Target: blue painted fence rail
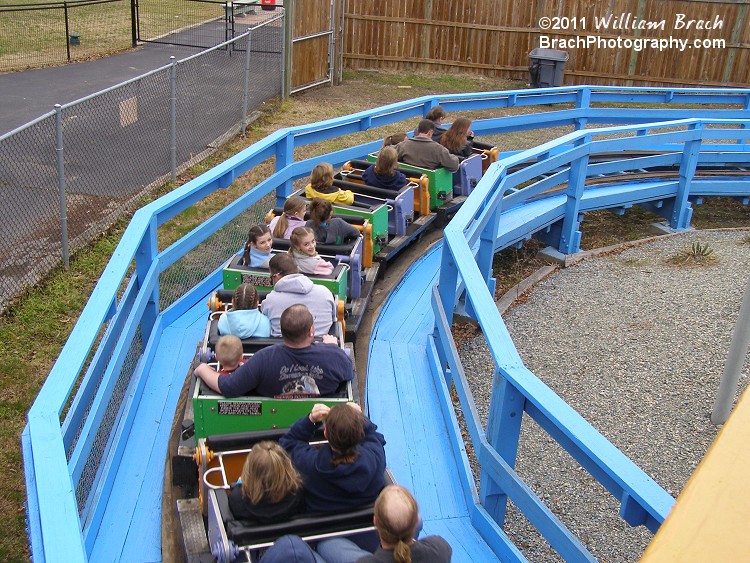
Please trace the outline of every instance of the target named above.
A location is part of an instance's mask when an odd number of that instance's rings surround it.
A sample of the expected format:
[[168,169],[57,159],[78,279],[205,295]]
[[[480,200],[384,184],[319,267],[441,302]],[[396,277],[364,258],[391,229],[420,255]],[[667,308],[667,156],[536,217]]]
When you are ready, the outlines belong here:
[[[136,212],[32,407],[22,436],[29,533],[33,556],[36,561],[86,561],[92,551],[114,477],[143,387],[142,377],[151,361],[162,330],[181,315],[187,308],[220,283],[219,269],[163,311],[159,310],[159,274],[274,189],[280,201],[290,194],[293,180],[307,175],[317,162],[327,161],[337,165],[380,148],[380,140],[299,161],[294,160],[294,148],[422,115],[439,103],[451,113],[490,108],[535,107],[540,113],[476,120],[472,129],[480,135],[565,125],[580,129],[590,124],[642,123],[699,117],[710,119],[740,119],[747,116],[750,105],[750,90],[592,87],[563,87],[559,88],[422,97],[323,122],[278,131],[156,201]],[[275,158],[275,173],[165,250],[157,251],[158,226],[216,191],[228,187],[237,177],[269,158]],[[134,340],[143,340],[143,350],[106,442],[106,452],[96,471],[90,495],[79,501],[75,495],[96,434],[113,395],[116,377]],[[448,268],[455,283],[459,278],[470,288],[470,303],[481,312],[484,302],[476,293],[480,280],[486,285],[486,267],[479,273],[464,266]],[[498,212],[482,224],[482,241],[491,240],[496,250]],[[499,364],[502,376],[524,372],[512,353]],[[489,188],[500,176],[496,167],[478,192],[489,197]],[[450,318],[455,295],[441,294]],[[490,247],[482,243],[479,257],[487,264]],[[462,216],[479,211],[477,196]],[[521,235],[519,241],[538,229],[533,224]],[[453,226],[450,244],[457,245],[457,230]],[[498,496],[496,490],[483,494],[490,501]],[[507,342],[494,342],[497,353]],[[659,106],[646,108],[633,107],[645,103]],[[680,108],[684,104],[702,104],[698,107]],[[501,452],[502,459],[513,459],[509,453]],[[623,106],[612,108],[602,107],[607,103]],[[567,233],[575,232],[570,219]],[[538,391],[532,385],[523,392]],[[481,313],[480,322],[489,322]],[[746,144],[746,136],[736,140]]]
[[[493,164],[445,230],[439,283],[432,293],[436,324],[433,368],[442,378],[444,410],[452,407],[448,388],[454,383],[481,471],[480,503],[497,524],[503,525],[507,500],[511,499],[566,561],[589,561],[593,557],[513,471],[524,412],[530,416],[621,503],[620,516],[631,525],[643,525],[655,532],[673,505],[673,498],[620,452],[523,365],[493,299],[492,256],[496,251],[540,232],[557,232],[554,242],[562,253],[578,251],[580,214],[586,210],[643,204],[653,200],[667,202],[665,215],[674,229],[689,229],[690,199],[708,195],[732,195],[746,200],[750,192],[750,178],[717,177],[705,182],[693,179],[700,163],[723,161],[750,166],[750,121],[715,120],[680,120],[665,123],[579,131]],[[486,429],[482,428],[450,331],[453,309],[461,302],[479,323],[497,368]],[[643,158],[637,157],[603,165],[589,164],[589,156],[598,152],[653,149],[667,145],[681,149],[649,158],[649,166],[677,165],[680,173],[676,179],[656,182],[643,180],[613,190],[585,183],[587,178],[606,172],[638,170],[644,166]],[[541,197],[549,204],[543,213],[527,214],[519,231],[509,217]],[[529,167],[513,171],[517,163],[531,163]],[[614,133],[634,136],[612,139]],[[712,153],[699,153],[703,142],[703,148]],[[717,151],[731,149],[730,155]]]

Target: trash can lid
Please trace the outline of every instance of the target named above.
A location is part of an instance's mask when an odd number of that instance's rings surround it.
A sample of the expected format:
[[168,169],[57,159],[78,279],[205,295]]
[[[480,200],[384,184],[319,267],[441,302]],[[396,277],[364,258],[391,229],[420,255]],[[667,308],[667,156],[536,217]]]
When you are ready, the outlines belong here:
[[536,48],[529,53],[530,58],[558,61],[568,61],[569,55],[566,51],[562,51],[554,49],[542,48]]

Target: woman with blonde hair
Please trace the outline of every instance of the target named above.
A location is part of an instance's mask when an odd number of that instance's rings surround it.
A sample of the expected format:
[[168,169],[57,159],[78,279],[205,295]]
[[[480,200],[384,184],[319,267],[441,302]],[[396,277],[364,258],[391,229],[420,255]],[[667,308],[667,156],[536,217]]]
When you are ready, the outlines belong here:
[[351,205],[354,201],[354,195],[352,191],[348,190],[342,190],[333,184],[334,178],[333,168],[331,164],[323,162],[315,166],[311,173],[310,182],[305,189],[305,196],[310,199],[317,197],[328,200],[335,204]]
[[245,460],[240,481],[232,486],[229,495],[229,506],[235,518],[266,523],[284,521],[301,512],[304,504],[302,481],[285,450],[277,442],[263,441],[255,444]]
[[316,241],[314,232],[311,228],[305,227],[296,227],[290,237],[290,247],[288,252],[294,259],[300,273],[306,274],[323,275],[330,275],[334,269],[334,265],[320,256],[316,250]]

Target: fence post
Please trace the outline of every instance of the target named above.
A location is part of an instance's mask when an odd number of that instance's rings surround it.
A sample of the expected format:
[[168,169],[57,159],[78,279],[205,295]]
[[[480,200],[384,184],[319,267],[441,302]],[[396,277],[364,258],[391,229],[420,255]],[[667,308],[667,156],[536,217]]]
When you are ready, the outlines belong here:
[[497,235],[501,212],[502,202],[494,212],[492,218],[486,225],[480,234],[480,245],[476,257],[476,263],[489,289],[494,291],[494,279],[492,269],[493,264],[495,239]]
[[329,14],[331,25],[331,33],[329,37],[328,46],[329,46],[328,69],[329,84],[334,85],[335,61],[336,61],[335,54],[335,33],[336,35],[335,27],[335,8],[333,0],[331,0]]
[[[700,136],[697,138],[688,140],[684,143],[679,172],[678,188],[673,208],[670,219],[670,228],[682,230],[689,228],[692,216],[692,208],[689,199],[690,189],[695,173],[702,141]],[[689,126],[689,130],[694,131],[698,131],[699,136],[703,127],[703,123],[697,123]]]
[[64,13],[65,31],[65,37],[67,57],[67,61],[70,62],[71,58],[70,53],[70,34],[68,14],[68,9],[67,2],[63,2]]
[[137,24],[138,18],[138,7],[137,0],[131,0],[131,38],[132,46],[134,49],[137,45],[138,35],[138,28]]
[[438,285],[438,291],[448,326],[452,324],[456,302],[456,290],[458,279],[458,271],[453,254],[450,247],[450,239],[444,239],[441,254],[441,264]]
[[[584,109],[588,110],[590,106],[591,90],[589,87],[580,87],[576,96],[576,109],[579,110]],[[576,120],[576,130],[581,130],[585,129],[589,118],[583,117],[578,117]]]
[[[589,156],[588,150],[586,154],[570,162],[567,196],[559,246],[559,252],[566,254],[577,253],[580,249],[580,224],[579,215],[582,196],[585,188],[586,172],[588,166]],[[591,140],[588,135],[574,142],[576,147],[586,144]]]
[[[234,38],[235,29],[234,18],[234,2],[229,1],[224,3],[225,15],[225,41],[227,41],[231,38]],[[228,45],[227,48],[229,51],[231,57],[231,51],[234,45]]]
[[[497,366],[494,371],[493,382],[487,424],[486,437],[490,444],[511,468],[515,467],[526,399],[503,375]],[[480,474],[480,496],[481,502],[493,519],[502,527],[507,509],[507,495],[493,478],[482,470]]]
[[177,169],[176,124],[176,56],[170,56],[171,63],[170,82],[170,135],[171,179],[173,183],[177,181],[176,167]]
[[287,100],[291,91],[292,51],[292,46],[294,19],[294,4],[293,0],[284,0],[283,4],[284,8],[284,41],[282,57],[281,84],[281,100]]
[[750,277],[748,280],[735,327],[733,333],[726,363],[711,416],[711,422],[716,425],[725,423],[730,413],[735,393],[750,343]]
[[247,118],[249,99],[250,62],[250,57],[252,32],[248,30],[247,39],[245,63],[244,83],[243,90],[243,101],[242,118],[241,135],[244,137],[247,125]]
[[[152,217],[149,224],[148,230],[145,234],[138,247],[135,257],[135,274],[139,283],[139,287],[142,287],[158,253],[158,226],[156,218]],[[147,342],[150,337],[157,318],[159,313],[159,303],[160,285],[157,283],[149,298],[142,315],[141,320],[141,334],[143,342]]]
[[66,187],[64,167],[64,156],[62,126],[62,108],[60,104],[55,104],[56,118],[56,148],[60,214],[61,232],[62,259],[65,270],[69,270],[69,253],[66,202]]
[[[288,133],[285,137],[281,139],[276,143],[275,150],[275,171],[277,172],[294,163],[294,133]],[[276,188],[276,205],[282,207],[286,199],[293,191],[293,182],[291,178],[288,178]]]
[[[745,99],[744,110],[750,110],[750,95],[746,94]],[[738,144],[747,144],[748,142],[747,140],[743,140],[738,138],[736,142]],[[743,123],[740,127],[742,129],[747,129],[750,127],[747,123]]]

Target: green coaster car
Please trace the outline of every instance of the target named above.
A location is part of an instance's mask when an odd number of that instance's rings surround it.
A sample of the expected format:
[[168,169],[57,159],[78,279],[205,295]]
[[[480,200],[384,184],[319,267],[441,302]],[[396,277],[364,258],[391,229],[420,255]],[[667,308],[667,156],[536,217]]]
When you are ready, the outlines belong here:
[[[250,283],[260,292],[269,292],[273,287],[269,270],[262,268],[252,268],[240,264],[241,256],[236,254],[228,263],[223,270],[223,285],[225,290],[233,290],[243,283]],[[313,283],[326,287],[343,302],[347,300],[349,266],[340,262],[334,269],[333,273],[329,276],[317,275],[307,275]]]
[[335,396],[323,397],[318,396],[301,398],[275,398],[256,396],[226,398],[214,392],[201,381],[197,381],[192,396],[195,436],[196,440],[212,435],[219,435],[286,428],[311,411],[314,404],[320,403],[332,406],[337,404],[355,401],[354,391],[352,381],[342,384]]
[[[433,210],[444,206],[446,202],[452,198],[453,194],[453,173],[443,167],[432,170],[410,165],[399,161],[398,166],[399,170],[412,170],[420,173],[428,178],[428,184],[430,199],[430,209]],[[367,160],[374,163],[377,159],[377,153],[368,154]]]
[[[367,220],[372,228],[373,253],[376,254],[388,244],[388,207],[384,202],[373,203],[371,198],[354,193],[354,201],[353,205],[332,204],[336,215],[342,216],[347,215],[361,217]],[[300,190],[292,194],[304,198],[307,202],[311,201],[305,197],[304,190]]]

